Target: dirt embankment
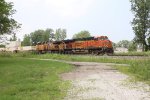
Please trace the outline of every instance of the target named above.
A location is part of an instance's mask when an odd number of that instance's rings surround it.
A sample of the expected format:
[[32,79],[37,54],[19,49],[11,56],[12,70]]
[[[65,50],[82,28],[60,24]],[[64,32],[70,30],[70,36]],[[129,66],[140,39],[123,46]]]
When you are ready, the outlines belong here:
[[61,75],[64,80],[71,80],[72,84],[72,86],[70,90],[69,89],[68,94],[65,98],[65,100],[150,100],[150,87],[147,85],[143,83],[139,82],[137,83],[129,82],[129,78],[128,76],[121,73],[109,66],[113,64],[96,63],[78,62],[67,62],[76,66],[76,68],[73,72],[65,73]]

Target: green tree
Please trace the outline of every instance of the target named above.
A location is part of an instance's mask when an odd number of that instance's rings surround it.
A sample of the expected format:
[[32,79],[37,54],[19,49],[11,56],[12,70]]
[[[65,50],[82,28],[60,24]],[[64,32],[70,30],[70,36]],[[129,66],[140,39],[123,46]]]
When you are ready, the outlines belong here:
[[35,45],[39,42],[43,42],[52,40],[54,38],[53,33],[53,29],[47,28],[49,29],[44,30],[40,30],[40,29],[35,31],[31,33],[30,34],[32,44]]
[[5,48],[5,45],[1,44],[0,43],[0,48]]
[[149,38],[150,36],[150,0],[130,0],[131,2],[131,9],[135,17],[132,22],[133,30],[135,34],[135,40],[137,43],[141,43],[143,46],[143,51],[147,51],[148,49],[147,38]]
[[21,46],[31,46],[31,39],[30,35],[25,34],[23,40],[21,44],[23,45]]
[[61,38],[61,40],[63,40],[67,37],[67,33],[66,29],[62,29]]
[[150,51],[150,37],[147,39],[148,43],[148,48]]
[[42,37],[43,37],[42,41],[48,41],[53,39],[54,38],[53,33],[54,32],[53,29],[48,28],[48,29],[45,30]]
[[13,3],[11,2],[7,2],[4,0],[0,0],[0,35],[7,34],[9,34],[14,33],[15,29],[19,28],[20,26],[21,25],[16,22],[18,21],[15,21],[12,17],[12,15],[16,12],[13,8]]
[[30,34],[33,45],[35,45],[39,42],[44,42],[43,38],[44,30],[37,30],[31,33]]
[[82,38],[92,37],[91,36],[89,32],[90,31],[83,30],[85,31],[82,31],[73,35],[73,39]]
[[113,49],[116,49],[117,48],[117,44],[113,42],[112,41]]
[[137,51],[137,43],[136,43],[133,41],[131,41],[128,48],[128,51]]
[[54,36],[56,41],[60,41],[65,39],[66,37],[66,29],[64,29],[58,28],[60,29],[56,29],[55,36]]
[[127,40],[122,40],[117,43],[117,47],[121,47],[128,48],[129,47],[129,43],[131,43]]
[[13,33],[12,38],[11,36],[10,41],[16,41],[17,40],[16,33]]
[[9,41],[9,40],[7,35],[0,35],[0,44],[6,45]]

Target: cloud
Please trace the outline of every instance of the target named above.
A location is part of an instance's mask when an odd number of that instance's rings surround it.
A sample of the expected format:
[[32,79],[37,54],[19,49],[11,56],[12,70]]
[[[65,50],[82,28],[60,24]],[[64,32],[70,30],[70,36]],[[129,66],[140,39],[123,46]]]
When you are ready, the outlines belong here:
[[46,0],[44,1],[46,5],[46,7],[50,8],[48,9],[53,9],[54,12],[61,16],[66,17],[78,17],[82,16],[86,14],[88,10],[95,0]]
[[66,27],[71,25],[69,24],[68,26],[68,23],[80,18],[86,16],[86,15],[95,2],[97,0],[6,0],[6,1],[15,3],[14,4],[14,9],[18,10],[17,11],[15,15],[14,13],[14,18],[20,23],[22,24],[22,27],[18,35],[19,37],[23,37],[23,34],[32,32],[33,31],[40,28],[53,27],[51,28]]
[[45,8],[46,11],[48,11],[48,13],[56,14],[57,16],[64,17],[68,18],[73,17],[73,18],[80,17],[86,14],[92,5],[95,1],[96,0],[5,0],[7,1],[17,3],[19,6],[19,4],[25,8],[23,9],[35,9],[35,7],[40,6],[41,8]]
[[67,18],[74,17],[80,17],[86,14],[92,5],[96,0],[7,0],[5,1],[13,2],[19,4],[25,8],[23,9],[32,9],[38,6],[41,6],[42,9],[44,7],[46,11],[48,11],[53,14],[57,14],[57,16],[64,17],[69,17]]

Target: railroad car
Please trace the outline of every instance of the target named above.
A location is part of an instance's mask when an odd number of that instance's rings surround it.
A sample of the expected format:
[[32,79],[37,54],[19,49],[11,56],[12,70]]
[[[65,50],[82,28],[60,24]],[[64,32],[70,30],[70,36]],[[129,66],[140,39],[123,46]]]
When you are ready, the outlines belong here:
[[113,50],[112,42],[109,40],[107,36],[101,36],[97,37],[92,37],[84,38],[74,39],[58,41],[54,41],[48,42],[38,43],[36,46],[36,51],[39,53],[43,53],[47,52],[54,53],[62,53],[66,54],[79,53],[86,53],[98,55],[101,54],[113,54],[114,51]]

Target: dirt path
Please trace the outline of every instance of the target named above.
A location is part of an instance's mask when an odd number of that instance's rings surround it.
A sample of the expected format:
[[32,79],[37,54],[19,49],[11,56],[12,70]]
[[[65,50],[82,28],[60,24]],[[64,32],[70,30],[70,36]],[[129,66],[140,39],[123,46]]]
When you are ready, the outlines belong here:
[[111,67],[112,66],[117,64],[108,63],[104,63],[84,62],[71,62],[60,60],[46,59],[42,59],[32,58],[30,59],[45,60],[50,60],[54,61],[63,62],[75,65],[76,67],[74,71],[67,73],[62,74],[61,77],[65,80],[69,80],[72,82],[72,86],[64,100],[150,100],[150,86],[147,85],[141,82],[129,82],[130,78],[130,77],[126,75]]
[[137,83],[129,82],[128,76],[121,73],[109,66],[113,64],[96,63],[78,62],[67,62],[73,64],[77,67],[76,68],[73,72],[62,74],[62,78],[66,80],[71,80],[72,84],[72,88],[68,91],[68,94],[66,98],[65,96],[65,100],[150,100],[150,90],[149,86],[143,83],[139,82]]

